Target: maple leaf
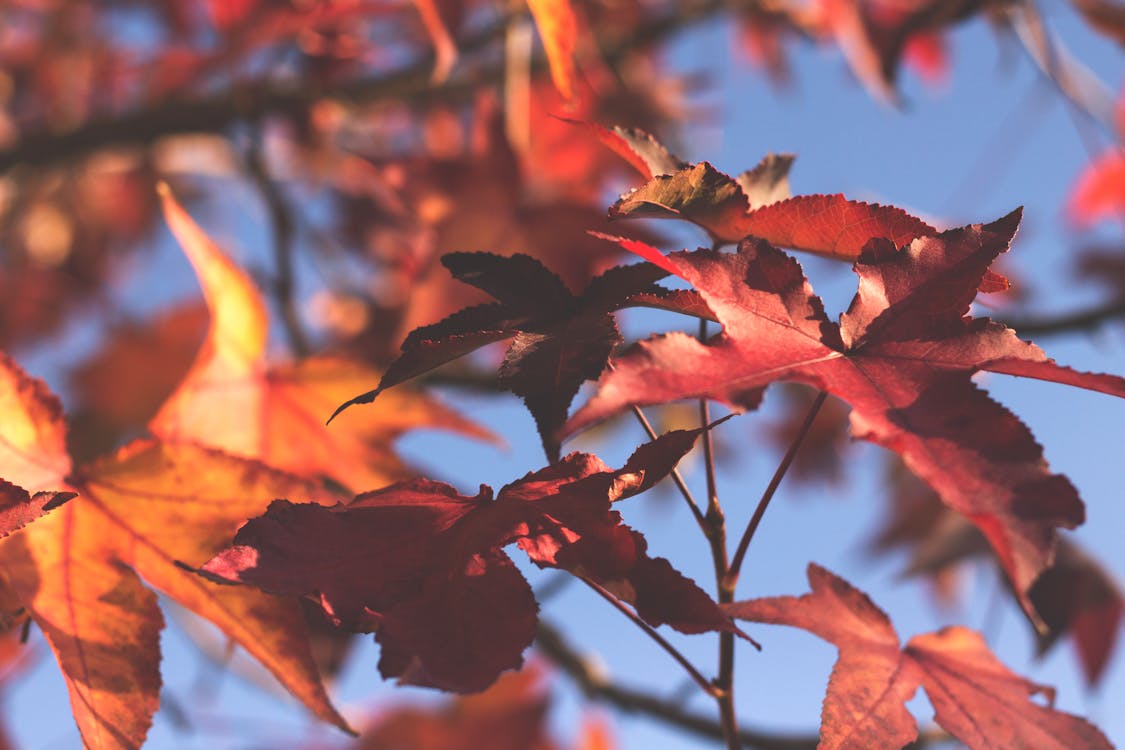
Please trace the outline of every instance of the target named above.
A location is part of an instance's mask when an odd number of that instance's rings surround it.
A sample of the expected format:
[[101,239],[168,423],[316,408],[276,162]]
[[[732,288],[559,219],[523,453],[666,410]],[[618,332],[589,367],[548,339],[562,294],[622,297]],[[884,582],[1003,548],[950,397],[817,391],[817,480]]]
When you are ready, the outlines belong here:
[[918,32],[933,24],[928,17],[935,15],[934,8],[940,13],[948,11],[949,6],[960,6],[966,3],[932,2],[898,4],[873,2],[858,0],[816,0],[801,19],[801,25],[814,29],[822,36],[831,37],[840,49],[852,72],[873,97],[884,102],[897,104],[899,99],[895,86],[899,63],[908,41]]
[[[733,179],[706,162],[672,168],[679,160],[656,150],[652,138],[641,131],[603,130],[602,141],[636,165],[640,163],[650,182],[622,196],[610,209],[610,217],[681,218],[702,227],[717,244],[735,243],[752,235],[775,245],[805,251],[841,260],[855,261],[869,241],[878,238],[889,240],[897,247],[919,237],[935,235],[936,229],[898,208],[848,200],[842,195],[809,195],[789,197],[788,174],[795,157],[788,154],[769,154],[758,165]],[[990,269],[981,281],[980,292],[1006,291],[1009,281]]]
[[62,507],[0,543],[0,573],[46,636],[66,679],[74,715],[85,745],[90,748],[139,748],[160,699],[159,635],[163,622],[155,594],[143,585],[141,579],[214,624],[268,668],[278,680],[319,717],[346,727],[327,699],[308,650],[303,621],[295,603],[253,591],[216,586],[177,566],[176,561],[202,561],[218,551],[241,520],[262,511],[270,499],[282,495],[328,498],[312,484],[263,466],[193,445],[164,445],[148,440],[139,441],[94,464],[73,468],[65,447],[66,429],[60,404],[46,387],[5,358],[0,359],[0,400],[5,418],[0,427],[0,475],[32,492],[56,487],[79,495]]
[[[896,207],[852,201],[841,195],[807,195],[790,197],[788,175],[795,157],[788,154],[770,154],[735,180],[706,162],[685,166],[644,132],[601,129],[601,140],[637,167],[650,181],[622,196],[609,210],[610,218],[631,217],[676,218],[686,220],[704,229],[716,244],[734,243],[753,235],[773,244],[853,262],[871,239],[884,237],[897,245],[937,232],[931,226]],[[990,271],[982,282],[982,291],[999,291],[1008,288],[1008,281]]]
[[1055,563],[1038,578],[1028,596],[1050,629],[1045,633],[1038,634],[1037,651],[1042,656],[1064,635],[1069,635],[1088,686],[1093,686],[1099,683],[1112,656],[1125,618],[1125,594],[1109,572],[1074,542],[1063,538],[1059,546]]
[[[610,228],[604,212],[595,206],[602,193],[598,185],[621,167],[598,144],[570,125],[544,114],[562,105],[553,87],[535,86],[531,114],[535,119],[530,152],[522,154],[508,141],[501,110],[489,99],[482,100],[474,111],[471,147],[458,145],[452,157],[445,149],[424,158],[352,160],[349,171],[360,171],[364,178],[351,177],[340,189],[345,219],[340,230],[375,257],[381,268],[380,279],[391,287],[384,299],[400,300],[389,309],[399,317],[397,327],[383,326],[369,334],[391,358],[408,331],[485,300],[485,295],[450,278],[439,259],[450,250],[483,249],[502,255],[522,253],[534,256],[557,273],[571,289],[580,289],[615,260],[604,244],[587,236],[588,228]],[[603,91],[581,111],[598,112],[610,105]],[[632,104],[638,97],[622,92],[613,102],[615,112]],[[628,111],[621,116],[640,118],[641,114]]]
[[547,679],[552,675],[541,660],[531,660],[520,672],[503,674],[487,691],[476,694],[451,696],[437,704],[405,703],[388,707],[382,703],[370,705],[369,719],[364,722],[358,738],[346,743],[311,744],[305,750],[481,750],[561,750],[565,747],[575,750],[612,750],[615,746],[604,720],[593,717],[586,717],[573,744],[561,745],[550,737],[550,709],[553,702]]
[[496,498],[485,485],[477,496],[464,496],[448,485],[423,479],[400,483],[333,507],[279,500],[240,529],[232,545],[203,566],[201,572],[216,580],[246,583],[280,594],[318,595],[326,612],[346,630],[373,631],[382,648],[380,667],[383,677],[460,692],[480,691],[492,683],[502,671],[518,667],[535,633],[537,605],[528,584],[501,548],[515,541],[538,566],[562,568],[596,581],[627,602],[651,625],[667,624],[686,633],[735,629],[707,595],[663,559],[648,556],[644,536],[624,525],[611,503],[644,491],[665,476],[693,444],[700,431],[673,431],[638,449],[621,470],[611,470],[593,455],[577,453],[502,488]]
[[822,710],[820,749],[900,748],[918,738],[917,724],[905,706],[921,684],[933,704],[936,722],[971,748],[1027,747],[1040,749],[1111,748],[1110,743],[1098,729],[1080,718],[1031,701],[1038,693],[1053,701],[1054,690],[1017,676],[997,660],[978,633],[959,626],[912,637],[903,648],[889,618],[866,595],[825,569],[811,563],[807,571],[811,592],[800,597],[782,596],[739,602],[724,607],[734,617],[756,622],[788,625],[804,629],[836,645],[840,655],[833,668]]
[[[1038,655],[1043,656],[1065,635],[1071,639],[1088,685],[1097,685],[1113,653],[1119,631],[1125,620],[1125,595],[1110,573],[1079,546],[1069,535],[1058,540],[1054,562],[1036,580],[1027,595],[1043,625],[1035,631]],[[926,575],[940,597],[952,599],[957,565],[981,556],[994,559],[989,544],[977,527],[942,504],[934,492],[906,470],[896,458],[892,463],[889,479],[891,506],[885,517],[884,526],[870,545],[876,551],[886,551],[895,547],[905,547],[909,556],[904,575]]]
[[[622,196],[610,209],[611,217],[645,217],[682,219],[700,226],[717,242],[735,243],[749,236],[759,237],[777,245],[845,260],[855,260],[869,239],[882,236],[900,245],[916,237],[934,234],[935,229],[898,208],[847,200],[843,195],[805,195],[753,206],[743,184],[702,161],[671,174],[659,175],[644,185]],[[761,174],[768,172],[760,165]]]
[[161,192],[165,216],[198,275],[212,319],[211,324],[192,369],[149,424],[152,433],[168,441],[190,441],[254,459],[305,477],[327,476],[354,490],[376,487],[415,475],[394,453],[393,440],[406,431],[426,427],[443,428],[486,440],[493,434],[432,399],[408,390],[396,394],[365,419],[352,415],[329,430],[324,427],[324,416],[345,398],[380,375],[364,364],[340,357],[316,356],[295,364],[268,366],[265,357],[268,329],[267,311],[253,282],[203,232],[164,187]]
[[568,407],[584,381],[594,379],[603,371],[613,349],[623,340],[611,312],[627,305],[641,305],[686,311],[699,307],[696,299],[664,290],[654,283],[669,272],[648,263],[614,268],[593,279],[580,296],[572,293],[558,276],[528,255],[500,256],[488,253],[449,253],[441,260],[455,278],[485,291],[499,302],[466,308],[437,323],[413,330],[403,343],[400,356],[388,367],[377,388],[350,399],[338,407],[333,418],[354,404],[370,403],[387,389],[491,343],[513,338],[500,367],[500,385],[523,399],[534,418],[549,461],[557,461],[559,454],[558,430],[566,419]]
[[1125,379],[1113,376],[1084,373],[1062,367],[1001,323],[966,316],[978,287],[993,260],[1008,248],[1020,221],[1018,211],[989,225],[975,225],[916,240],[900,250],[884,240],[871,243],[854,268],[859,277],[859,291],[838,325],[829,320],[795,260],[761,240],[746,240],[735,255],[707,250],[663,256],[654,248],[630,247],[681,275],[698,290],[724,329],[706,343],[676,332],[643,342],[616,362],[615,369],[602,377],[598,392],[567,424],[568,434],[631,405],[652,404],[686,398],[709,397],[738,408],[756,407],[763,387],[775,381],[798,381],[827,391],[850,404],[852,434],[898,452],[911,470],[931,485],[947,505],[966,515],[988,538],[1029,615],[1034,612],[1025,594],[1037,575],[1049,564],[1056,528],[1080,525],[1085,509],[1067,478],[1049,473],[1040,448],[1025,425],[970,380],[980,370],[1049,380],[1125,397]]

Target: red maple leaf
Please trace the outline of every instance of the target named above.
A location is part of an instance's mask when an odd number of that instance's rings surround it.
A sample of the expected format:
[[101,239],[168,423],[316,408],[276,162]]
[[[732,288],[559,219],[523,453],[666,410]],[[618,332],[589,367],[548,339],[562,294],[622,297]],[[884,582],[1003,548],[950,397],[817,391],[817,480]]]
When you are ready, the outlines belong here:
[[1032,695],[1043,694],[1053,701],[1054,690],[1017,676],[997,660],[978,633],[962,627],[952,627],[913,637],[903,648],[888,616],[860,591],[823,568],[811,563],[807,570],[812,592],[799,597],[781,596],[734,603],[725,609],[737,619],[788,625],[806,630],[838,646],[839,657],[833,669],[822,711],[820,750],[900,748],[918,738],[917,723],[904,704],[923,686],[933,706],[937,723],[971,748],[1024,747],[1051,750],[1111,748],[1101,731],[1082,719],[1031,701]]
[[[1098,685],[1113,655],[1119,632],[1125,624],[1125,594],[1111,572],[1080,546],[1070,534],[1059,539],[1053,564],[1038,577],[1028,595],[1041,621],[1035,634],[1038,656],[1045,656],[1063,636],[1069,637],[1088,686]],[[906,576],[925,576],[934,593],[947,603],[957,594],[960,568],[969,560],[983,556],[992,559],[991,548],[976,526],[944,505],[931,489],[903,468],[896,457],[888,465],[889,505],[883,516],[883,526],[870,544],[871,551],[884,553],[897,548],[907,553],[907,563],[903,572]]]
[[973,520],[989,540],[1029,614],[1034,612],[1025,594],[1037,575],[1049,564],[1057,526],[1072,528],[1084,521],[1084,507],[1067,478],[1049,472],[1040,447],[1024,424],[972,382],[971,375],[981,370],[1041,378],[1125,397],[1125,380],[1114,376],[1083,373],[1060,366],[1001,323],[968,317],[969,306],[995,257],[1007,250],[1020,220],[1018,211],[992,224],[971,226],[915,240],[900,251],[887,241],[873,240],[855,266],[860,289],[838,325],[829,320],[795,260],[761,240],[744,241],[736,255],[703,250],[666,257],[635,242],[626,246],[692,282],[725,329],[706,343],[675,333],[649,339],[622,357],[602,379],[596,395],[565,427],[570,433],[632,405],[652,404],[692,397],[708,397],[738,408],[756,407],[765,385],[778,381],[799,381],[825,390],[850,404],[852,433],[898,452],[911,470],[929,483],[947,504]]
[[652,625],[667,624],[686,633],[736,629],[709,596],[663,559],[648,556],[644,536],[624,525],[610,503],[643,492],[669,473],[701,431],[673,431],[638,449],[621,470],[611,470],[593,455],[577,453],[504,487],[495,498],[485,485],[476,497],[464,496],[448,485],[424,479],[403,482],[334,507],[275,501],[265,514],[246,523],[232,544],[200,569],[214,580],[248,583],[274,593],[319,596],[324,609],[342,628],[374,632],[382,647],[380,669],[384,677],[460,692],[476,692],[490,685],[503,670],[517,668],[535,633],[537,606],[530,587],[502,548],[516,542],[538,566],[562,568],[595,581],[635,607],[637,614]]

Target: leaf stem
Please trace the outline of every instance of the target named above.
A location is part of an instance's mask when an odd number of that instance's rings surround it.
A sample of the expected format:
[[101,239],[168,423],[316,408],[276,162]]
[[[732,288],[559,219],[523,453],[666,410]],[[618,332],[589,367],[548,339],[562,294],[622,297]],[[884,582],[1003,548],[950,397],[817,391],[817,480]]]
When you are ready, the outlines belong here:
[[727,584],[733,593],[739,575],[741,566],[750,543],[771,500],[788,470],[811,427],[828,396],[827,391],[820,391],[808,412],[795,438],[784,456],[762,496],[740,540],[727,576]]
[[[673,468],[671,472],[671,478],[687,504],[697,524],[705,535],[709,532],[706,519],[693,495],[678,468]],[[642,427],[650,440],[654,440],[658,437],[656,432],[640,407],[634,404],[631,409],[635,417]],[[615,369],[612,360],[606,364],[609,369]],[[708,423],[704,422],[705,428]]]
[[[706,534],[711,547],[719,604],[733,602],[733,589],[727,587],[726,582],[729,577],[729,561],[727,549],[725,516],[718,497],[713,443],[710,431],[707,427],[711,422],[708,400],[702,397],[699,401],[700,420],[704,430],[702,438],[708,499],[706,518],[707,525]],[[735,650],[734,633],[722,632],[719,636],[718,674],[714,684],[724,738],[729,750],[740,750],[741,744],[733,696],[733,685]],[[699,322],[698,339],[705,343],[708,336],[708,321],[702,318]]]
[[613,594],[595,581],[585,576],[577,576],[603,598],[627,617],[679,663],[693,680],[708,694],[717,697],[717,691],[716,686],[699,672],[684,655]]
[[1016,330],[1021,336],[1030,335],[1044,336],[1070,333],[1076,331],[1092,331],[1107,323],[1125,317],[1125,296],[1090,308],[1069,313],[1050,318],[1026,319],[1010,318],[999,321]]

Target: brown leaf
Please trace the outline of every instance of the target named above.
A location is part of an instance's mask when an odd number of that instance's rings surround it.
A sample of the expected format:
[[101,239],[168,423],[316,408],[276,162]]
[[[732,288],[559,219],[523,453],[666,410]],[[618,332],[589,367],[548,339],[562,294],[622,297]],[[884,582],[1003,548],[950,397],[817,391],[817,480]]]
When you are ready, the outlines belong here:
[[[735,243],[753,235],[776,245],[814,253],[842,260],[855,261],[871,238],[885,238],[899,247],[918,237],[935,234],[934,228],[898,208],[851,201],[840,195],[804,195],[764,205],[754,205],[739,182],[720,172],[708,163],[702,162],[668,175],[661,175],[620,198],[610,209],[611,217],[647,217],[680,218],[699,225],[715,240],[724,243]],[[777,174],[784,164],[783,157],[778,157],[771,168],[767,161],[758,175],[745,181],[754,180],[754,201],[763,201],[775,190],[781,195],[781,184]]]
[[245,583],[276,593],[319,596],[326,613],[346,629],[374,633],[382,648],[379,671],[387,678],[459,692],[475,692],[487,688],[504,670],[517,668],[535,633],[537,606],[529,586],[502,548],[514,541],[540,567],[559,567],[597,582],[634,607],[638,615],[652,626],[668,624],[682,632],[737,631],[707,594],[663,559],[649,557],[644,536],[624,525],[610,504],[644,491],[668,474],[697,438],[700,430],[669,433],[638,449],[621,470],[611,470],[593,455],[576,453],[502,488],[495,499],[487,485],[475,497],[463,496],[449,485],[420,478],[356,497],[352,502],[331,507],[278,500],[239,530],[233,544],[202,566],[201,572],[214,580]]

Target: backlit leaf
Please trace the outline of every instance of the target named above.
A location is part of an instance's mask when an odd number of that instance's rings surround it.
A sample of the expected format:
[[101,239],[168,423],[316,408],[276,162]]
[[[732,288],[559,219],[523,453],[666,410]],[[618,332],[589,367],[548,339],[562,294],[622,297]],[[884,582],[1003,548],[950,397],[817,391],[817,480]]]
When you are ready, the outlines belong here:
[[1053,702],[1053,690],[1015,675],[996,659],[979,634],[964,627],[949,627],[912,638],[903,649],[888,617],[863,593],[823,568],[811,563],[807,571],[812,592],[799,597],[782,596],[739,602],[725,607],[735,618],[802,628],[837,646],[840,656],[834,665],[823,707],[819,749],[897,749],[915,740],[918,734],[917,724],[905,705],[921,684],[933,705],[936,722],[972,749],[1031,748],[1054,750],[1110,748],[1110,744],[1096,728],[1080,718],[1031,701],[1032,696],[1045,695]]
[[873,243],[855,266],[860,289],[838,325],[829,321],[796,261],[762,241],[745,241],[736,255],[703,250],[666,257],[700,293],[723,325],[723,331],[705,343],[676,332],[645,341],[615,362],[615,369],[602,377],[599,392],[569,421],[570,433],[631,405],[651,404],[686,398],[709,397],[739,408],[754,408],[768,383],[795,380],[827,391],[851,405],[851,433],[900,453],[909,468],[936,489],[944,502],[973,520],[989,540],[1029,614],[1028,588],[1050,561],[1057,527],[1073,528],[1084,520],[1084,508],[1069,480],[1049,472],[1039,446],[1023,424],[970,380],[980,370],[1044,379],[1125,397],[1125,380],[1114,376],[1082,373],[1057,365],[1035,346],[1017,338],[1014,331],[992,321],[967,317],[969,306],[992,261],[1009,247],[1019,219],[1018,211],[994,223],[967,227],[916,240],[900,251],[890,243]]

